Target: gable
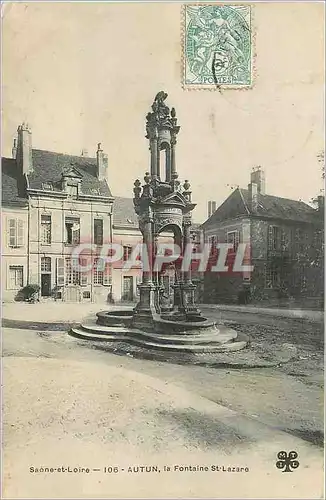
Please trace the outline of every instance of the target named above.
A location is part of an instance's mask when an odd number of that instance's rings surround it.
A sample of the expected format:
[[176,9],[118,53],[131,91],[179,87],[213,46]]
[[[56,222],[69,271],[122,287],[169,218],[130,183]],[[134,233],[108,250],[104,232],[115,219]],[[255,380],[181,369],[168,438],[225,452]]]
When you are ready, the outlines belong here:
[[82,179],[83,176],[80,173],[77,169],[73,167],[66,168],[68,169],[63,170],[62,175],[64,177],[76,179]]
[[176,205],[185,207],[188,204],[184,196],[179,192],[174,192],[170,194],[169,194],[161,199],[160,202],[161,204],[174,206]]

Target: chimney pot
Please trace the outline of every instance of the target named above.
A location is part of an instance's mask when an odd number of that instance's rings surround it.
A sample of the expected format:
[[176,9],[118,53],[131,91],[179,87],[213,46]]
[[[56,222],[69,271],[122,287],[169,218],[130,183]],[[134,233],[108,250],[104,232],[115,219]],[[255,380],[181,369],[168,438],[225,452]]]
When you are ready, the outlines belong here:
[[257,189],[258,193],[263,194],[265,194],[265,175],[264,171],[261,166],[253,167],[250,178],[251,183],[255,183],[257,185]]

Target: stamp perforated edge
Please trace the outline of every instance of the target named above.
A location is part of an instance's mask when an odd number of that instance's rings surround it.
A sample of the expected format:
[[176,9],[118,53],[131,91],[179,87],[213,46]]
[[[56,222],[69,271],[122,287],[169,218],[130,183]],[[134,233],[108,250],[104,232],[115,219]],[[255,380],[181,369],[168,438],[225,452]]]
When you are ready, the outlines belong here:
[[[181,42],[181,85],[183,90],[188,91],[213,91],[211,92],[226,90],[248,91],[254,88],[257,77],[256,58],[257,58],[256,45],[256,36],[257,32],[255,20],[255,3],[251,2],[241,2],[234,1],[230,2],[217,2],[201,3],[203,2],[181,4],[180,26],[181,25],[180,31],[181,37],[180,44]],[[217,5],[235,5],[250,6],[251,44],[251,83],[248,85],[236,85],[214,84],[190,85],[185,83],[186,67],[185,45],[186,41],[186,6],[215,6]]]

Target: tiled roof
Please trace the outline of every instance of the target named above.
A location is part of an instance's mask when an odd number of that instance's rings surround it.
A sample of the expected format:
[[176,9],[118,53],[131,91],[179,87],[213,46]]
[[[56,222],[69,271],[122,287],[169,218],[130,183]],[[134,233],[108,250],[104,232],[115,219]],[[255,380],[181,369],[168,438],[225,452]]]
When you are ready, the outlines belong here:
[[123,227],[127,228],[138,229],[139,227],[138,219],[135,211],[132,198],[115,197],[113,205],[113,227]]
[[[290,220],[302,222],[311,222],[315,221],[317,212],[314,208],[301,201],[294,200],[270,195],[264,195],[258,194],[258,201],[257,214],[259,215],[277,219]],[[248,207],[249,199],[249,192],[245,189],[241,189],[245,202]]]
[[94,194],[91,190],[98,189],[98,194],[107,197],[111,197],[112,195],[106,180],[99,181],[96,175],[96,158],[91,158],[58,153],[35,149],[32,152],[33,168],[33,172],[28,175],[29,187],[36,189],[42,189],[42,184],[52,182],[54,190],[60,190],[59,184],[61,179],[61,174],[65,171],[74,168],[82,176],[81,187],[82,194]]
[[202,228],[206,229],[210,227],[214,227],[216,223],[221,222],[225,220],[235,218],[241,216],[245,216],[249,214],[239,189],[235,189],[229,196],[206,221],[202,224]]
[[[138,218],[135,211],[133,202],[133,198],[119,197],[115,197],[113,205],[113,225],[116,227],[121,227],[137,229],[139,228]],[[197,231],[201,229],[201,225],[197,223],[193,223],[191,226],[191,231]]]
[[[258,201],[257,212],[253,215],[264,218],[279,219],[286,221],[292,221],[312,223],[317,221],[317,211],[304,202],[265,194],[258,194]],[[213,226],[217,223],[225,220],[243,216],[249,216],[254,214],[250,211],[249,196],[249,190],[237,188],[230,195],[212,215],[210,218],[205,221],[202,227],[206,229]]]
[[21,202],[27,202],[27,199],[24,195],[24,178],[18,174],[17,165],[15,159],[6,158],[2,158],[1,165],[2,163],[2,204],[14,203]]

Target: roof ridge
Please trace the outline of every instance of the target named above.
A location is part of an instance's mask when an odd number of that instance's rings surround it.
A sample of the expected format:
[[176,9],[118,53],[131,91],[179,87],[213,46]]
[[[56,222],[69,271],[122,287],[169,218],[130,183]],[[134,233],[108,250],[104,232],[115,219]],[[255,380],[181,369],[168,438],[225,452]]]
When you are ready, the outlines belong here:
[[62,153],[54,151],[47,150],[36,148],[32,148],[32,151],[38,151],[44,153],[48,153],[60,156],[69,156],[79,158],[87,159],[96,160],[96,156],[93,157],[80,155],[68,153]]
[[[276,195],[266,194],[268,193],[261,194],[263,193],[257,193],[261,196],[266,196],[279,199],[282,200],[292,201],[298,203],[302,203],[309,207],[313,209],[312,207],[302,200],[292,199],[294,198],[288,198]],[[242,190],[248,192],[248,189],[244,188],[241,188]]]

